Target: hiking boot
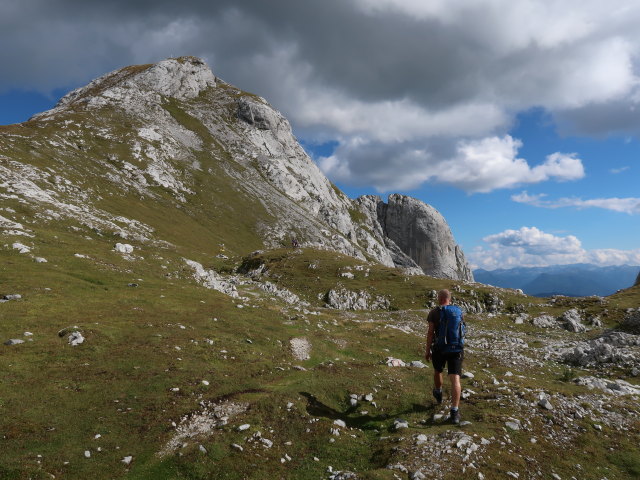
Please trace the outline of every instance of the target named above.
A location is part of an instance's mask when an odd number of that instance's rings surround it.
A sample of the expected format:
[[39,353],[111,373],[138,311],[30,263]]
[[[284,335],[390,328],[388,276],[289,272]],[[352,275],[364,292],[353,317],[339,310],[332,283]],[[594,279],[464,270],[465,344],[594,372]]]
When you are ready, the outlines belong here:
[[450,421],[451,423],[456,425],[460,424],[460,415],[459,410],[454,410],[456,411],[451,410],[450,415]]
[[437,389],[433,389],[432,394],[438,404],[442,403],[442,390],[438,391]]

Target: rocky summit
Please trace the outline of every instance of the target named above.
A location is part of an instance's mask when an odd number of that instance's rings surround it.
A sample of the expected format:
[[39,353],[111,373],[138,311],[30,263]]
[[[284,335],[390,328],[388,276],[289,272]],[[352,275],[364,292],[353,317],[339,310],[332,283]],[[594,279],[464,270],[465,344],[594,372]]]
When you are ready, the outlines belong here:
[[[476,283],[443,217],[432,207],[406,196],[348,198],[326,179],[296,141],[285,118],[258,97],[223,82],[198,58],[185,57],[114,71],[65,96],[55,108],[19,125],[0,126],[0,479],[362,479],[634,479],[640,474],[640,284],[606,297],[531,297],[521,291]],[[449,421],[450,385],[445,381],[441,404],[432,397],[433,367],[425,358],[426,318],[441,288],[449,288],[467,323],[459,425]]]
[[[302,247],[323,248],[387,265],[410,269],[412,273],[472,281],[472,274],[444,219],[435,209],[415,199],[392,194],[387,205],[374,198],[350,199],[327,180],[294,138],[288,121],[263,99],[243,91],[215,77],[207,65],[196,57],[182,57],[153,64],[129,67],[112,72],[64,96],[54,109],[34,116],[29,123],[0,130],[0,172],[4,189],[43,212],[42,219],[65,218],[85,227],[116,231],[125,238],[134,238],[148,243],[173,241],[142,210],[178,211],[198,222],[205,217],[211,220],[218,241],[240,252],[247,248],[272,248],[290,245],[294,239]],[[121,197],[136,196],[141,208],[120,208],[100,202],[106,197]],[[235,237],[224,233],[237,228],[243,222],[244,233]],[[6,228],[13,226],[5,219]]]

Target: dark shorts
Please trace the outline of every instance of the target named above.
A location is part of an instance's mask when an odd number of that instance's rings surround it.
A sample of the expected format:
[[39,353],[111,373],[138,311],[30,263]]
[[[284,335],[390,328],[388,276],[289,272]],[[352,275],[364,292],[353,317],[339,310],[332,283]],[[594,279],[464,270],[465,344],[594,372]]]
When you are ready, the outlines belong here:
[[442,372],[446,363],[448,367],[448,374],[462,375],[462,364],[464,357],[464,352],[450,353],[442,353],[435,351],[432,354],[432,363],[435,371]]

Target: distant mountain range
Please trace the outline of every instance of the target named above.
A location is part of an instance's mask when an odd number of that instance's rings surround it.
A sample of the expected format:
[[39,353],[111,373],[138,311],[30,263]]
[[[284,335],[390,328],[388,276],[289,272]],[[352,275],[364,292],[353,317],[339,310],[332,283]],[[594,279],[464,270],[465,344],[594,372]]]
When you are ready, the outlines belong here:
[[572,264],[543,267],[520,267],[509,269],[498,269],[490,271],[478,269],[473,272],[474,277],[477,282],[507,288],[522,289],[526,294],[545,297],[553,295],[582,296],[596,295],[603,296],[611,295],[618,290],[633,286],[640,270],[640,266],[613,266],[601,267],[590,264]]

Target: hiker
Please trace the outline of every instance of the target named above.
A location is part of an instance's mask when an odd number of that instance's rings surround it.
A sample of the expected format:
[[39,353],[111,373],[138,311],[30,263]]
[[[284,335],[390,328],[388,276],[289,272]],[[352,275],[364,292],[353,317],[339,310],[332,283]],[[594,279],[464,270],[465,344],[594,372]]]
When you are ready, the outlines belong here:
[[291,244],[292,244],[292,248],[299,248],[299,243],[296,237],[292,237]]
[[431,360],[434,368],[434,384],[433,395],[439,405],[442,401],[443,371],[446,363],[448,369],[448,373],[451,384],[451,413],[449,418],[452,423],[459,424],[460,420],[459,406],[461,391],[460,376],[462,372],[462,364],[464,356],[463,346],[466,327],[464,323],[462,310],[458,307],[450,304],[451,300],[451,293],[445,289],[438,292],[438,307],[431,310],[428,315],[428,329],[426,351],[425,357],[427,361]]

